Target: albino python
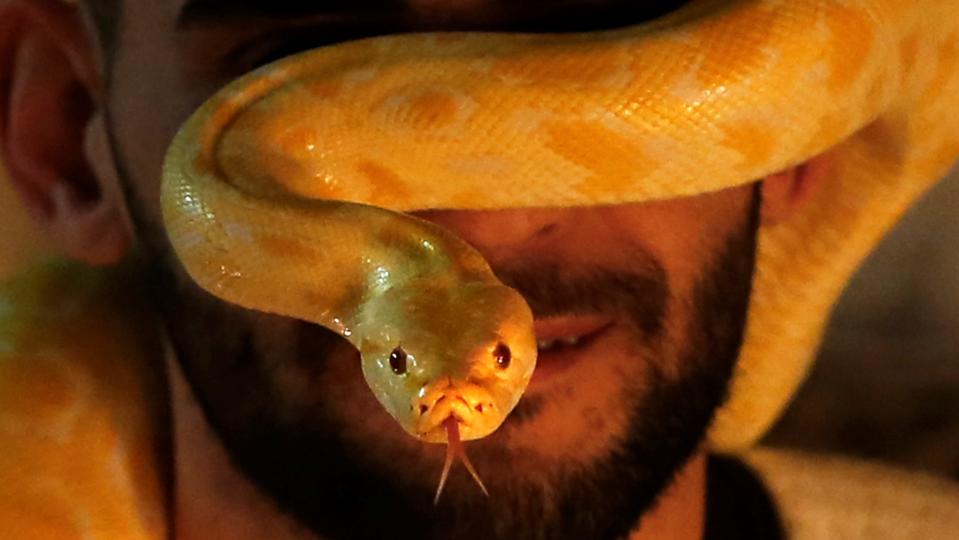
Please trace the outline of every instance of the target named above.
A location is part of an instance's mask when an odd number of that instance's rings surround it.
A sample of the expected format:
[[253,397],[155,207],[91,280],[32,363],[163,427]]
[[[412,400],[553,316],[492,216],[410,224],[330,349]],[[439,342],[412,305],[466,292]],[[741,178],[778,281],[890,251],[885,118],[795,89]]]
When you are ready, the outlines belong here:
[[751,182],[828,153],[834,173],[812,202],[792,222],[761,232],[759,261],[747,337],[730,401],[719,413],[709,438],[714,448],[735,448],[758,437],[800,381],[828,310],[846,277],[906,206],[959,156],[959,123],[954,120],[959,99],[959,2],[935,0],[788,0],[732,1],[700,0],[656,20],[628,28],[576,34],[433,33],[379,37],[334,45],[295,55],[250,73],[221,90],[190,118],[172,144],[164,168],[162,203],[169,236],[183,265],[200,286],[226,301],[327,326],[351,341],[361,351],[364,373],[376,397],[410,434],[432,442],[483,437],[497,427],[519,399],[534,368],[536,351],[529,310],[515,292],[497,283],[482,258],[450,233],[399,212],[428,208],[471,209],[618,204],[693,195]]

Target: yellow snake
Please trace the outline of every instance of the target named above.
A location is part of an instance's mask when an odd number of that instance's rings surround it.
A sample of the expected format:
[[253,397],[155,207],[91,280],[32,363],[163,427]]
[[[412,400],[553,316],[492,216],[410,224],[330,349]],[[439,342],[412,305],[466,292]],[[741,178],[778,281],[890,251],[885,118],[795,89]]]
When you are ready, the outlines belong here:
[[451,33],[389,36],[340,44],[294,55],[236,80],[203,105],[187,122],[174,141],[165,161],[162,198],[166,227],[178,256],[193,279],[212,294],[241,306],[313,322],[337,331],[360,350],[364,376],[377,398],[410,434],[431,442],[446,442],[448,429],[459,429],[465,441],[489,435],[515,406],[532,374],[536,351],[530,312],[518,294],[498,283],[478,252],[436,226],[399,212],[417,209],[576,206],[643,201],[705,192],[749,182],[801,162],[825,150],[883,114],[903,114],[902,105],[919,106],[922,97],[903,93],[911,38],[928,19],[906,16],[943,3],[803,1],[697,2],[654,22],[614,30],[571,34],[507,34]]
[[[173,142],[165,165],[162,202],[171,241],[189,274],[212,294],[243,306],[311,321],[339,331],[362,352],[364,373],[378,399],[409,433],[430,441],[482,437],[499,424],[519,398],[533,368],[535,349],[528,310],[515,294],[494,281],[485,262],[460,241],[435,226],[397,213],[425,208],[476,209],[614,204],[672,198],[745,184],[828,153],[833,174],[814,199],[789,222],[763,229],[747,334],[730,399],[717,416],[709,438],[713,448],[737,448],[755,439],[777,414],[804,374],[829,308],[850,273],[888,227],[959,156],[959,3],[954,0],[695,0],[674,13],[641,25],[608,31],[571,34],[436,33],[380,37],[325,47],[270,64],[230,84],[199,109]],[[132,510],[108,523],[137,522]]]

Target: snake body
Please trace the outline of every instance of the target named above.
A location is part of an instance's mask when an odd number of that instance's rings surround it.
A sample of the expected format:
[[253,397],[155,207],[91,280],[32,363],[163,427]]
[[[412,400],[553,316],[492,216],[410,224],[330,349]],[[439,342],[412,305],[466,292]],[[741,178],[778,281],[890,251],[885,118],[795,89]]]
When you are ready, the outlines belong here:
[[[374,391],[408,432],[433,441],[446,439],[408,407],[424,387],[437,399],[455,387],[493,396],[470,366],[487,366],[502,339],[514,356],[508,369],[491,372],[504,381],[496,412],[482,422],[492,429],[518,397],[533,363],[528,314],[512,293],[495,284],[483,260],[447,232],[402,214],[408,210],[565,206],[652,200],[700,193],[753,181],[827,151],[832,175],[806,207],[787,222],[762,229],[747,332],[728,402],[717,414],[708,441],[712,449],[739,450],[753,442],[776,417],[806,373],[830,307],[854,269],[898,217],[959,155],[959,3],[955,0],[695,0],[679,11],[646,24],[607,32],[554,35],[446,34],[392,36],[341,44],[298,55],[254,71],[213,96],[184,127],[167,156],[162,197],[171,240],[191,276],[212,293],[240,305],[328,325],[368,351],[363,367]],[[34,270],[0,290],[0,429],[3,435],[0,529],[20,537],[166,538],[163,482],[150,453],[164,429],[151,424],[150,403],[159,403],[131,371],[159,348],[153,343],[134,343],[151,324],[130,317],[129,292],[102,293],[117,276],[69,267]],[[410,350],[422,374],[403,378],[377,364],[396,343]],[[458,410],[463,423],[482,423]]]
[[[955,2],[789,0],[749,2],[698,1],[655,21],[621,29],[573,34],[505,34],[459,33],[398,35],[348,42],[298,54],[250,73],[221,90],[192,116],[174,140],[165,162],[162,200],[166,227],[180,260],[193,279],[212,294],[242,306],[314,322],[339,332],[361,351],[363,371],[376,397],[410,434],[437,443],[447,439],[439,424],[452,415],[461,423],[465,440],[484,436],[500,424],[522,393],[536,363],[531,313],[517,294],[496,281],[482,257],[453,235],[401,212],[425,208],[454,209],[593,205],[645,201],[702,193],[754,181],[810,158],[833,148],[870,125],[893,124],[944,102],[931,81],[916,74],[927,42],[954,56],[958,39]],[[956,155],[955,130],[937,130],[925,143],[919,133],[909,150],[932,171]],[[410,370],[398,374],[389,357],[401,347],[407,354]],[[505,370],[495,362],[505,346],[513,361]]]
[[[431,442],[447,440],[443,421],[452,414],[461,420],[460,431],[464,440],[480,438],[495,430],[518,400],[535,367],[536,346],[530,311],[519,294],[498,282],[483,258],[464,242],[429,222],[380,208],[341,201],[307,201],[247,192],[227,183],[209,168],[205,174],[177,174],[168,170],[166,188],[173,192],[167,225],[183,261],[197,261],[201,267],[188,266],[197,283],[232,303],[320,324],[341,334],[360,351],[364,376],[378,399],[410,434]],[[174,164],[183,159],[195,166],[204,157],[192,155],[198,149],[188,128],[169,154]],[[195,250],[229,253],[260,250],[284,264],[266,266],[261,258],[195,256]],[[234,221],[228,216],[241,209],[241,215],[254,218]],[[180,159],[179,150],[191,155]]]

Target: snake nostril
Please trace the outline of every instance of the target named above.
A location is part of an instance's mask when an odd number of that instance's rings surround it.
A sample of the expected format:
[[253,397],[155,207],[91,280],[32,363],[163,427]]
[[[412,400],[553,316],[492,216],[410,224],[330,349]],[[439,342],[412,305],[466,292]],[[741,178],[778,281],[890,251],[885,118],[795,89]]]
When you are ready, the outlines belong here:
[[425,413],[429,410],[429,407],[425,404],[421,404],[419,407],[419,411],[421,415]]
[[482,403],[478,403],[474,408],[477,412],[482,413],[484,410],[484,406]]

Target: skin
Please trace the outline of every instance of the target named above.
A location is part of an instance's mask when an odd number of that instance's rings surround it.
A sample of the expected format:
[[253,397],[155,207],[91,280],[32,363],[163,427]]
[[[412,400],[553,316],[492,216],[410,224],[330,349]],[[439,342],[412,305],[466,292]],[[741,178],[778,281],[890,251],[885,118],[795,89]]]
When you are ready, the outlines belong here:
[[[421,212],[417,215],[447,228],[478,249],[501,278],[524,294],[537,317],[575,307],[609,319],[611,327],[582,362],[532,388],[500,431],[470,447],[472,458],[495,498],[482,500],[466,476],[453,474],[439,514],[428,510],[444,451],[414,441],[383,411],[364,382],[354,348],[324,329],[290,319],[244,310],[211,297],[191,282],[176,260],[160,226],[159,186],[162,158],[178,126],[214,90],[272,55],[271,39],[316,19],[262,20],[243,15],[176,28],[179,0],[124,2],[124,18],[109,69],[91,24],[83,13],[54,1],[10,0],[0,4],[0,20],[20,23],[0,44],[0,81],[11,81],[9,99],[3,101],[2,157],[28,209],[70,256],[95,264],[110,264],[128,254],[154,278],[157,310],[166,320],[176,360],[168,363],[173,421],[171,512],[177,538],[335,538],[350,523],[360,526],[349,510],[379,517],[396,536],[449,537],[463,525],[479,530],[492,523],[555,537],[587,525],[563,519],[579,512],[618,524],[634,538],[700,538],[702,531],[705,450],[699,444],[712,411],[720,404],[741,336],[757,222],[773,226],[805,201],[816,184],[812,176],[794,170],[766,179],[761,193],[751,185],[688,198],[629,205],[588,208]],[[459,3],[415,2],[396,28],[499,27],[516,15],[479,0]],[[343,509],[326,512],[305,507],[306,490],[344,479],[367,506],[349,506],[353,491],[345,490]],[[635,460],[616,465],[638,473],[629,488],[602,477],[601,466],[618,450]],[[272,483],[280,461],[297,468],[287,481]],[[542,506],[526,514],[516,504],[532,495]],[[688,412],[672,423],[671,397]],[[628,507],[599,500],[603,495],[636,502]],[[580,484],[577,469],[595,474]],[[593,498],[575,499],[569,492],[591,493]],[[569,20],[588,5],[571,6]],[[657,445],[672,438],[680,441],[675,447]],[[338,523],[329,515],[339,513],[349,521]],[[550,512],[572,504],[576,511]]]
[[[164,225],[179,260],[195,283],[219,299],[247,308],[316,324],[341,335],[359,351],[364,378],[383,406],[410,435],[429,442],[446,442],[448,432],[465,441],[485,437],[498,427],[516,404],[533,374],[537,352],[531,312],[519,294],[499,282],[481,256],[466,243],[428,221],[381,208],[335,200],[305,201],[293,215],[289,203],[273,200],[253,187],[234,183],[215,172],[220,169],[208,150],[209,133],[223,133],[235,120],[222,114],[245,91],[223,90],[205,104],[181,129],[165,158],[162,191]],[[211,253],[229,253],[229,275],[243,277],[224,280],[224,266],[211,265]],[[459,443],[448,445],[449,455],[460,454]],[[243,230],[242,235],[221,232]],[[236,81],[242,88],[248,78]]]

